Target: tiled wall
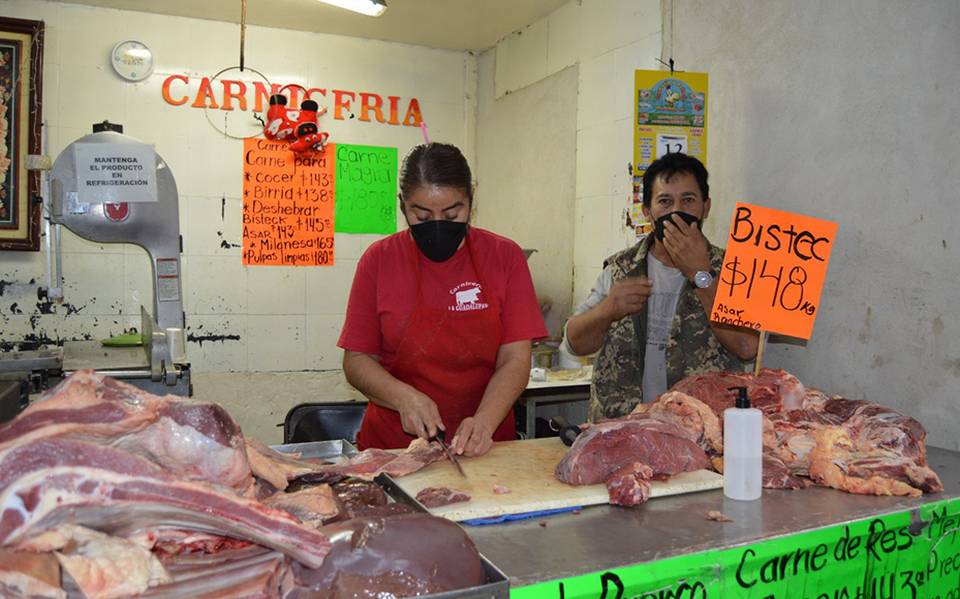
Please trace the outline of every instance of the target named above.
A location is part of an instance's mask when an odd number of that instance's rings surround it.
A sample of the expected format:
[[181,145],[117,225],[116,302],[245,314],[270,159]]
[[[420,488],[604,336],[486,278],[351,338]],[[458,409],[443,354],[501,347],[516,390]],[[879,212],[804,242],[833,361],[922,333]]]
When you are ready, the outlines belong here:
[[[174,173],[179,191],[184,299],[189,339],[188,356],[196,373],[223,371],[252,372],[338,369],[342,353],[335,347],[356,262],[366,247],[380,236],[337,234],[335,267],[244,267],[240,262],[242,141],[224,137],[206,121],[203,110],[163,102],[160,85],[169,74],[185,74],[194,80],[238,63],[239,26],[233,24],[33,0],[5,0],[0,6],[3,15],[46,22],[43,112],[49,128],[49,153],[54,159],[63,147],[89,132],[90,124],[106,119],[124,124],[127,134],[153,144]],[[344,37],[248,26],[246,34],[246,64],[276,81],[418,98],[432,138],[463,145],[467,142],[467,72],[476,59],[467,53]],[[102,338],[139,324],[139,305],[153,306],[147,254],[134,246],[93,244],[64,232],[65,302],[49,315],[36,298],[36,285],[46,284],[44,253],[0,253],[0,289],[0,340],[11,342],[31,335],[53,339]],[[331,133],[331,141],[398,147],[400,158],[423,139],[419,128],[334,119],[329,114],[320,121]],[[153,76],[139,84],[127,83],[115,75],[107,59],[114,44],[125,39],[139,39],[153,50],[156,66]],[[215,340],[225,334],[239,339]]]
[[[659,0],[572,0],[543,19],[501,41],[495,48],[495,68],[491,81],[481,81],[481,85],[492,85],[498,98],[552,75],[571,65],[577,65],[579,75],[576,112],[575,200],[572,217],[574,222],[572,245],[573,284],[573,306],[585,298],[606,257],[633,243],[632,234],[624,226],[623,212],[629,206],[631,187],[628,165],[632,160],[632,118],[633,73],[635,69],[657,69],[661,50],[661,13]],[[539,224],[534,220],[528,226],[535,227]],[[529,143],[538,143],[532,136]]]

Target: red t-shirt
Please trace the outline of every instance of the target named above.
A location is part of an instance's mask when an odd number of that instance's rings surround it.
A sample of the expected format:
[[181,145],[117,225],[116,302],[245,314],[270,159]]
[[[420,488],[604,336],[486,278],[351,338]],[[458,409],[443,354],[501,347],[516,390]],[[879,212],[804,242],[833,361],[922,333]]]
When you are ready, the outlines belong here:
[[[490,309],[487,304],[499,304],[502,327],[501,345],[517,341],[545,337],[547,333],[536,297],[530,273],[522,250],[515,242],[488,231],[471,226],[468,230],[468,241],[448,260],[440,263],[429,260],[420,252],[408,231],[404,230],[372,244],[359,260],[348,303],[345,322],[338,343],[342,349],[378,355],[384,368],[391,365],[410,316],[417,302],[417,263],[419,267],[423,301],[427,307],[454,309]],[[488,293],[500,302],[485,302]]]

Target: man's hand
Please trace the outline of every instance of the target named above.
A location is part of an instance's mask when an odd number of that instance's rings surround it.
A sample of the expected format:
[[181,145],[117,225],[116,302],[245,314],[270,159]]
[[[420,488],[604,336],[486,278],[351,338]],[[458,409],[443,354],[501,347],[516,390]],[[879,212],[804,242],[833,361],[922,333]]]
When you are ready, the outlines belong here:
[[484,455],[491,449],[493,444],[492,437],[493,431],[479,419],[469,416],[462,421],[450,444],[451,451],[456,454],[470,457]]
[[625,317],[639,312],[644,306],[651,292],[652,284],[647,277],[631,277],[614,282],[608,296],[603,300],[606,304],[606,309],[612,320],[617,321]]
[[398,411],[400,415],[403,430],[408,433],[429,440],[435,436],[438,428],[444,429],[436,404],[431,398],[411,386],[409,395],[399,402]]
[[708,245],[706,240],[696,223],[688,224],[681,218],[674,215],[665,223],[663,244],[675,266],[687,279],[691,279],[699,271],[710,271],[710,265]]

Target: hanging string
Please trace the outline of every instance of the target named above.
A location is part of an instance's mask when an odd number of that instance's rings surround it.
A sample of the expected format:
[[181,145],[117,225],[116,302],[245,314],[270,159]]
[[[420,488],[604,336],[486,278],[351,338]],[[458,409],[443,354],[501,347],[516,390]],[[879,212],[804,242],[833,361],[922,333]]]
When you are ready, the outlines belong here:
[[661,58],[657,58],[657,62],[669,68],[672,76],[675,72],[673,54],[674,32],[675,34],[674,21],[674,0],[670,0],[669,5],[670,16],[669,39],[669,57],[667,62],[664,62]]
[[671,73],[672,75],[674,71],[673,48],[675,31],[674,24],[674,0],[670,0],[670,52],[669,61]]
[[239,68],[242,73],[244,69],[245,60],[244,56],[245,36],[246,18],[247,0],[241,0],[240,38],[240,45]]

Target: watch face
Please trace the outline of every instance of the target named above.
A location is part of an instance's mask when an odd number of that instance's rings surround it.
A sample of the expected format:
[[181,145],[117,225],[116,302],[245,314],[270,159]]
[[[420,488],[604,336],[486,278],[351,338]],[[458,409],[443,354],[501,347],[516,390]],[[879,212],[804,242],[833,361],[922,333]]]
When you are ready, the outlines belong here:
[[709,287],[713,280],[713,276],[708,272],[700,271],[695,274],[694,279],[695,285],[699,288],[704,288]]
[[149,77],[153,69],[153,54],[145,45],[138,41],[128,40],[117,44],[114,48],[111,55],[111,63],[117,74],[129,81],[140,81]]

